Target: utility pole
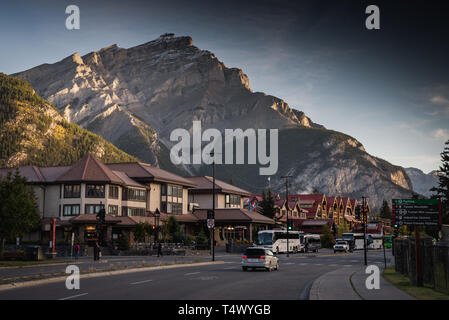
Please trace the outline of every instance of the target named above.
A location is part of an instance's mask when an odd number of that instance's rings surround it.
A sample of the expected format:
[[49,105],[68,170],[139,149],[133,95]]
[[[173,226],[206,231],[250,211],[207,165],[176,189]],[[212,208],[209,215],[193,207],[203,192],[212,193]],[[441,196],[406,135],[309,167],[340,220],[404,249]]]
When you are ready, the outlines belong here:
[[366,208],[365,210],[366,204],[366,197],[364,196],[362,196],[362,212],[364,221],[363,225],[364,231],[364,262],[366,267],[367,265],[367,242],[366,238],[367,226],[367,221]]
[[382,244],[383,248],[384,262],[384,269],[388,268],[387,267],[386,259],[385,244],[385,228],[383,224],[382,227],[382,241],[383,239]]
[[[212,208],[214,215],[214,220],[215,218],[215,156],[213,151],[212,154],[214,158],[213,159],[213,208]],[[212,261],[215,261],[215,253],[214,246],[215,242],[214,239],[214,235],[215,225],[211,228],[212,234],[212,238],[211,236],[212,242]]]
[[293,177],[290,175],[286,175],[288,176],[282,176],[281,178],[285,179],[286,185],[286,198],[287,214],[286,218],[287,228],[287,235],[286,233],[287,239],[287,257],[289,257],[289,211],[288,194],[288,178]]

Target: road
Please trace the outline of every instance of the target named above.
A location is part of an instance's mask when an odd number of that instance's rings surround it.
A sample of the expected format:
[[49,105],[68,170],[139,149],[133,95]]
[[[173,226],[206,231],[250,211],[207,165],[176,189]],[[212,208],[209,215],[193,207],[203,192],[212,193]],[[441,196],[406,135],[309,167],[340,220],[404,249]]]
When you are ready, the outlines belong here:
[[[363,252],[356,252],[348,254],[335,254],[324,250],[318,254],[311,254],[279,255],[280,263],[280,270],[269,272],[262,270],[243,272],[240,266],[240,255],[221,255],[215,259],[225,263],[212,265],[178,267],[178,268],[137,272],[108,276],[81,279],[79,290],[67,290],[64,281],[28,287],[18,288],[0,291],[0,300],[15,299],[37,299],[66,300],[85,299],[89,300],[102,299],[110,300],[117,299],[125,299],[138,300],[144,299],[193,300],[253,299],[258,300],[289,300],[306,299],[310,286],[314,280],[323,274],[339,268],[345,268],[355,265],[363,265]],[[368,258],[368,264],[374,264],[383,265],[383,251],[369,251]],[[388,251],[387,260],[391,260],[391,255]]]

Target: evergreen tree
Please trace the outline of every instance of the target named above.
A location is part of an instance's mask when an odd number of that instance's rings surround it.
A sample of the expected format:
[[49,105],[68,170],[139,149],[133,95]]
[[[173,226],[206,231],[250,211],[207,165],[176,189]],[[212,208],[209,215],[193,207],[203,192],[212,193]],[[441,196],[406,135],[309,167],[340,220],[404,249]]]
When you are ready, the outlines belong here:
[[380,216],[380,217],[386,219],[392,219],[392,212],[390,207],[387,201],[385,200],[384,199],[381,207]]
[[326,223],[323,227],[321,236],[320,238],[321,242],[321,246],[324,248],[332,248],[334,244],[334,238],[332,233],[328,225]]
[[276,211],[274,206],[275,206],[274,196],[273,195],[270,188],[266,194],[265,190],[262,191],[262,200],[259,204],[259,213],[269,218],[274,219]]
[[449,139],[445,144],[444,150],[441,154],[441,160],[442,164],[440,165],[438,174],[439,180],[439,185],[430,189],[434,193],[431,198],[441,199],[442,205],[442,218],[444,224],[449,224],[449,163]]
[[31,186],[27,184],[27,180],[19,175],[18,169],[13,176],[10,172],[6,178],[0,180],[0,238],[2,242],[1,251],[3,251],[5,242],[8,240],[13,240],[17,237],[21,237],[26,233],[32,231],[38,227],[40,218],[36,203],[36,198],[33,190]]

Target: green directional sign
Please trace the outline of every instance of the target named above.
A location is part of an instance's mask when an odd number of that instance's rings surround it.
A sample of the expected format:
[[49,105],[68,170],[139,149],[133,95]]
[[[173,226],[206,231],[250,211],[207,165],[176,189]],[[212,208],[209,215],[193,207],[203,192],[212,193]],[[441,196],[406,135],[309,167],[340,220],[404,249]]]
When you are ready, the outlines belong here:
[[409,226],[441,226],[441,205],[438,199],[392,199],[393,224],[396,225],[396,223],[399,227],[404,225]]

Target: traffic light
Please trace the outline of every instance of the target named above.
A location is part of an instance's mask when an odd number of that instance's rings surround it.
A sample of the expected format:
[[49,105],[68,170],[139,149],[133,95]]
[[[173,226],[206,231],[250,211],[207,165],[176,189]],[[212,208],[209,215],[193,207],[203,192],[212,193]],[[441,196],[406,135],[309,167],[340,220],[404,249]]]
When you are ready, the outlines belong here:
[[394,232],[393,236],[394,238],[398,237],[399,233],[399,228],[397,227],[399,227],[396,223],[394,226]]
[[288,227],[287,225],[288,229],[288,230],[292,230],[292,220],[288,220]]
[[207,219],[214,219],[214,211],[210,209],[208,210],[207,211]]
[[156,228],[156,226],[154,225],[152,225],[152,230],[155,230]]

